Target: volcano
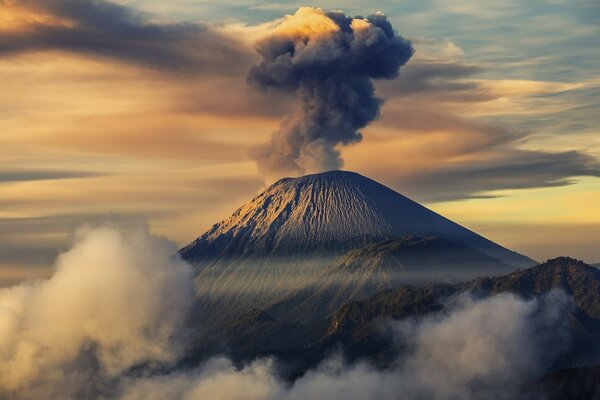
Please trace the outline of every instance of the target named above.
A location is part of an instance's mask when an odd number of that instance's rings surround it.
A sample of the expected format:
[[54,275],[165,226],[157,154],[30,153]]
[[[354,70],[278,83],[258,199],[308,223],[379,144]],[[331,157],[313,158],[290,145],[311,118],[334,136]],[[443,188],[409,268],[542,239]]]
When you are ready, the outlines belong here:
[[200,266],[221,261],[276,259],[332,259],[350,250],[378,242],[406,237],[436,237],[452,243],[468,246],[505,264],[516,267],[526,267],[536,264],[531,259],[503,247],[457,224],[385,186],[357,173],[344,171],[331,171],[297,178],[286,178],[279,180],[224,220],[216,224],[205,233],[180,251],[182,257],[193,264]]
[[535,265],[534,261],[497,244],[451,221],[392,190],[370,179],[353,172],[331,171],[297,178],[281,179],[181,250],[179,255],[195,267],[199,320],[210,321],[218,336],[218,327],[256,309],[267,310],[272,317],[294,323],[321,320],[347,301],[363,299],[379,291],[407,284],[422,284],[428,282],[459,282],[479,276],[506,274],[517,268]]

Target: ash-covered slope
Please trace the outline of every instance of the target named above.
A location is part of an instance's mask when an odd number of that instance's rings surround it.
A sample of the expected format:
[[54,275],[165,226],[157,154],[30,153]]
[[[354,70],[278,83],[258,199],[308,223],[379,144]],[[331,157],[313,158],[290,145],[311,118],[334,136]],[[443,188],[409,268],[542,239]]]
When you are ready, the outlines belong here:
[[472,247],[507,264],[520,267],[535,264],[531,259],[506,249],[424,207],[392,190],[370,179],[353,172],[333,171],[297,178],[286,178],[278,181],[248,203],[181,250],[182,257],[195,264],[211,263],[221,260],[277,258],[312,257],[334,257],[352,249],[383,240],[397,239],[407,235],[424,237],[433,236]]

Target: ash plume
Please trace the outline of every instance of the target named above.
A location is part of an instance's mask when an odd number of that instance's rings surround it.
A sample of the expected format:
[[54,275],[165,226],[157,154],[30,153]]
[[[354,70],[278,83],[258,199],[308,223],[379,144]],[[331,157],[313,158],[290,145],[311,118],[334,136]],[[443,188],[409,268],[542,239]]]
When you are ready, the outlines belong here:
[[248,76],[249,83],[260,89],[271,88],[293,94],[296,99],[295,108],[281,120],[279,129],[273,133],[269,141],[253,149],[252,154],[262,172],[268,174],[317,172],[341,167],[342,163],[338,146],[359,142],[362,137],[360,130],[378,117],[382,100],[375,95],[372,79],[392,79],[398,75],[400,67],[410,59],[414,52],[410,43],[396,33],[384,14],[377,13],[364,17],[350,17],[338,11],[326,12],[317,8],[302,7],[294,14],[285,18],[265,37],[257,42],[256,49],[262,59],[261,63],[252,67]]

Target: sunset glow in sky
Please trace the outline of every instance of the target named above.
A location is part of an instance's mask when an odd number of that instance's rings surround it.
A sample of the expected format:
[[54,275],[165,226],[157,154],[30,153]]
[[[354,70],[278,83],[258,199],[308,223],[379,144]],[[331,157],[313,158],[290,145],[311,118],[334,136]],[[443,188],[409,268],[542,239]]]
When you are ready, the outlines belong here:
[[362,130],[363,141],[339,147],[344,169],[355,171],[378,181],[505,246],[541,261],[562,254],[600,263],[600,4],[596,0],[566,1],[506,1],[498,2],[429,0],[278,3],[256,0],[211,1],[105,0],[0,0],[0,286],[48,273],[54,257],[67,246],[77,226],[113,218],[132,225],[147,222],[153,230],[183,246],[251,198],[280,175],[259,170],[250,150],[267,140],[294,103],[294,97],[281,91],[259,90],[246,82],[249,71],[260,59],[254,45],[267,35],[282,34],[282,19],[304,6],[343,11],[350,16],[384,12],[398,34],[411,42],[415,52],[396,78],[375,80],[376,95],[384,99],[379,118]]

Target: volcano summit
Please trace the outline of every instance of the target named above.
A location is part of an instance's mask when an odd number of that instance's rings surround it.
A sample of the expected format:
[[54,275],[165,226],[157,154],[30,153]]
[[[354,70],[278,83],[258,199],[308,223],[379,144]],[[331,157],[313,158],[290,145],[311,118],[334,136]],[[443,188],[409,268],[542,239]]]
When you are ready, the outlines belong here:
[[453,222],[398,193],[372,180],[354,172],[332,171],[296,178],[283,178],[233,213],[230,217],[216,224],[204,234],[181,250],[182,257],[193,264],[203,264],[223,260],[278,258],[306,258],[318,257],[328,259],[338,256],[350,250],[385,240],[396,240],[407,236],[422,237],[437,237],[456,244],[466,245],[506,264],[516,267],[532,266],[534,262],[528,258],[503,247]]

